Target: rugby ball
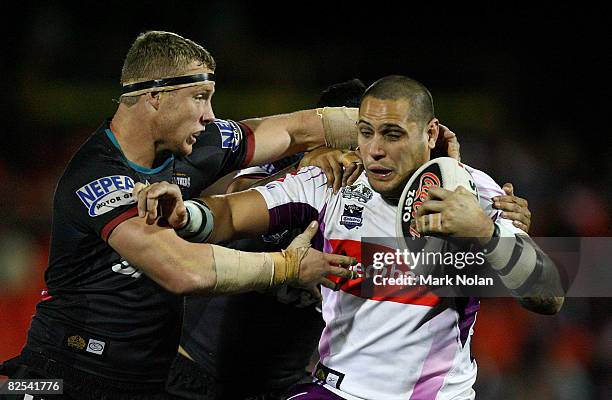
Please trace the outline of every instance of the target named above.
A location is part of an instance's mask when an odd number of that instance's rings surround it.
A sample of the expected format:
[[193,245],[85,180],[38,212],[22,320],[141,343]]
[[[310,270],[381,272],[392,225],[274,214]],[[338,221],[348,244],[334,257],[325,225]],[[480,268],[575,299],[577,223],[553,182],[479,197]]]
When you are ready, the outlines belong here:
[[396,218],[396,231],[398,238],[405,238],[399,242],[405,242],[406,239],[413,237],[420,237],[419,233],[411,227],[411,221],[415,218],[417,210],[426,199],[429,189],[435,186],[441,187],[448,190],[454,191],[458,186],[462,186],[475,196],[478,201],[479,197],[477,189],[472,176],[461,162],[449,157],[440,157],[431,160],[423,165],[411,176],[404,189],[399,200]]

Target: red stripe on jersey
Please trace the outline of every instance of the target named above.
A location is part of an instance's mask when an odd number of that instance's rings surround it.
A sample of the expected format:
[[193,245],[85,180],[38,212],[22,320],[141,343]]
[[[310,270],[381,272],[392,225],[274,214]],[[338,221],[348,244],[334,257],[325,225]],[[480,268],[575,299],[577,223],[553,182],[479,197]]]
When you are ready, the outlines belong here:
[[246,137],[247,143],[247,149],[245,157],[240,168],[244,168],[250,165],[254,155],[255,147],[255,141],[253,132],[250,127],[245,124],[239,121],[238,124],[243,131]]
[[138,210],[136,205],[119,215],[105,225],[101,232],[101,236],[104,241],[108,241],[108,238],[114,229],[121,223],[130,218],[134,217],[138,214]]
[[[364,276],[351,280],[334,276],[328,276],[328,278],[339,285],[339,289],[355,296],[377,301],[388,301],[406,304],[411,304],[427,306],[437,306],[441,301],[439,297],[431,292],[426,286],[400,287],[384,285],[373,285],[371,279],[364,279]],[[356,258],[361,265],[360,275],[364,274],[362,251],[362,245],[361,241],[349,240],[328,240],[332,248],[332,253],[337,254],[345,255]],[[367,253],[380,252],[394,252],[395,250],[385,246],[373,244],[367,244]],[[396,270],[399,272],[407,271],[406,267],[398,265]]]

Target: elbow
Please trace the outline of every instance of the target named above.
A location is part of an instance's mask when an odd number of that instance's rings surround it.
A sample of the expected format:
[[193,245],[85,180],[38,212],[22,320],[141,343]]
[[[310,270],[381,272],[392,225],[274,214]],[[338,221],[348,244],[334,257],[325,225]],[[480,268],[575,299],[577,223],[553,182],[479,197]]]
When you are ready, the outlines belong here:
[[533,312],[544,315],[554,315],[558,313],[561,309],[563,305],[564,301],[564,297],[560,296],[554,296],[550,297],[543,298],[533,297],[525,297],[518,300],[524,308]]

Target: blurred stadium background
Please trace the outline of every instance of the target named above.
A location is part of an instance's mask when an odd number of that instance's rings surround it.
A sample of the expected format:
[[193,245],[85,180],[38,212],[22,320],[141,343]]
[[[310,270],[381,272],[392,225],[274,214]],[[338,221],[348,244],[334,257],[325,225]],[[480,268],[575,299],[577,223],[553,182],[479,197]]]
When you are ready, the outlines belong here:
[[[518,194],[527,198],[533,213],[532,236],[611,236],[612,156],[607,138],[610,134],[607,93],[610,26],[606,13],[598,8],[576,9],[566,6],[512,9],[492,4],[477,9],[371,8],[336,8],[320,3],[295,4],[283,10],[264,4],[214,0],[160,6],[105,2],[90,3],[52,2],[43,5],[21,4],[11,13],[3,3],[1,74],[2,80],[2,143],[0,156],[0,360],[18,354],[42,287],[48,249],[52,197],[55,184],[71,154],[102,121],[114,112],[123,57],[137,33],[150,29],[171,30],[197,41],[209,49],[217,60],[217,93],[213,101],[216,116],[235,119],[293,111],[314,106],[320,91],[330,84],[357,77],[367,83],[391,73],[412,76],[430,87],[437,106],[437,116],[461,137],[463,161],[488,172],[500,183],[513,182]],[[609,298],[571,298],[557,317],[529,315],[509,299],[485,299],[478,317],[473,349],[480,367],[477,385],[480,399],[612,399],[612,322]]]

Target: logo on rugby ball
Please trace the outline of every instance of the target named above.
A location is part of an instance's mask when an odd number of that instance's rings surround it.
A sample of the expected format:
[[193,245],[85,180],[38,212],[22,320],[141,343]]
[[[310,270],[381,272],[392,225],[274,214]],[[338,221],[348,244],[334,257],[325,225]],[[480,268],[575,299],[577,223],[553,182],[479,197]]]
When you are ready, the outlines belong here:
[[416,215],[417,211],[425,200],[430,189],[436,186],[441,188],[442,184],[439,165],[433,164],[419,174],[418,179],[411,180],[412,184],[405,193],[406,195],[400,203],[401,209],[402,232],[408,232],[411,237],[420,237],[419,233],[411,227],[410,222]]
[[453,159],[448,157],[441,157],[432,160],[421,166],[411,177],[407,183],[403,191],[399,201],[396,219],[396,232],[399,237],[420,237],[419,233],[411,227],[411,222],[416,216],[417,211],[426,199],[427,195],[431,188],[437,186],[449,190],[454,191],[458,186],[462,186],[472,193],[478,200],[478,191],[471,175],[464,165]]

